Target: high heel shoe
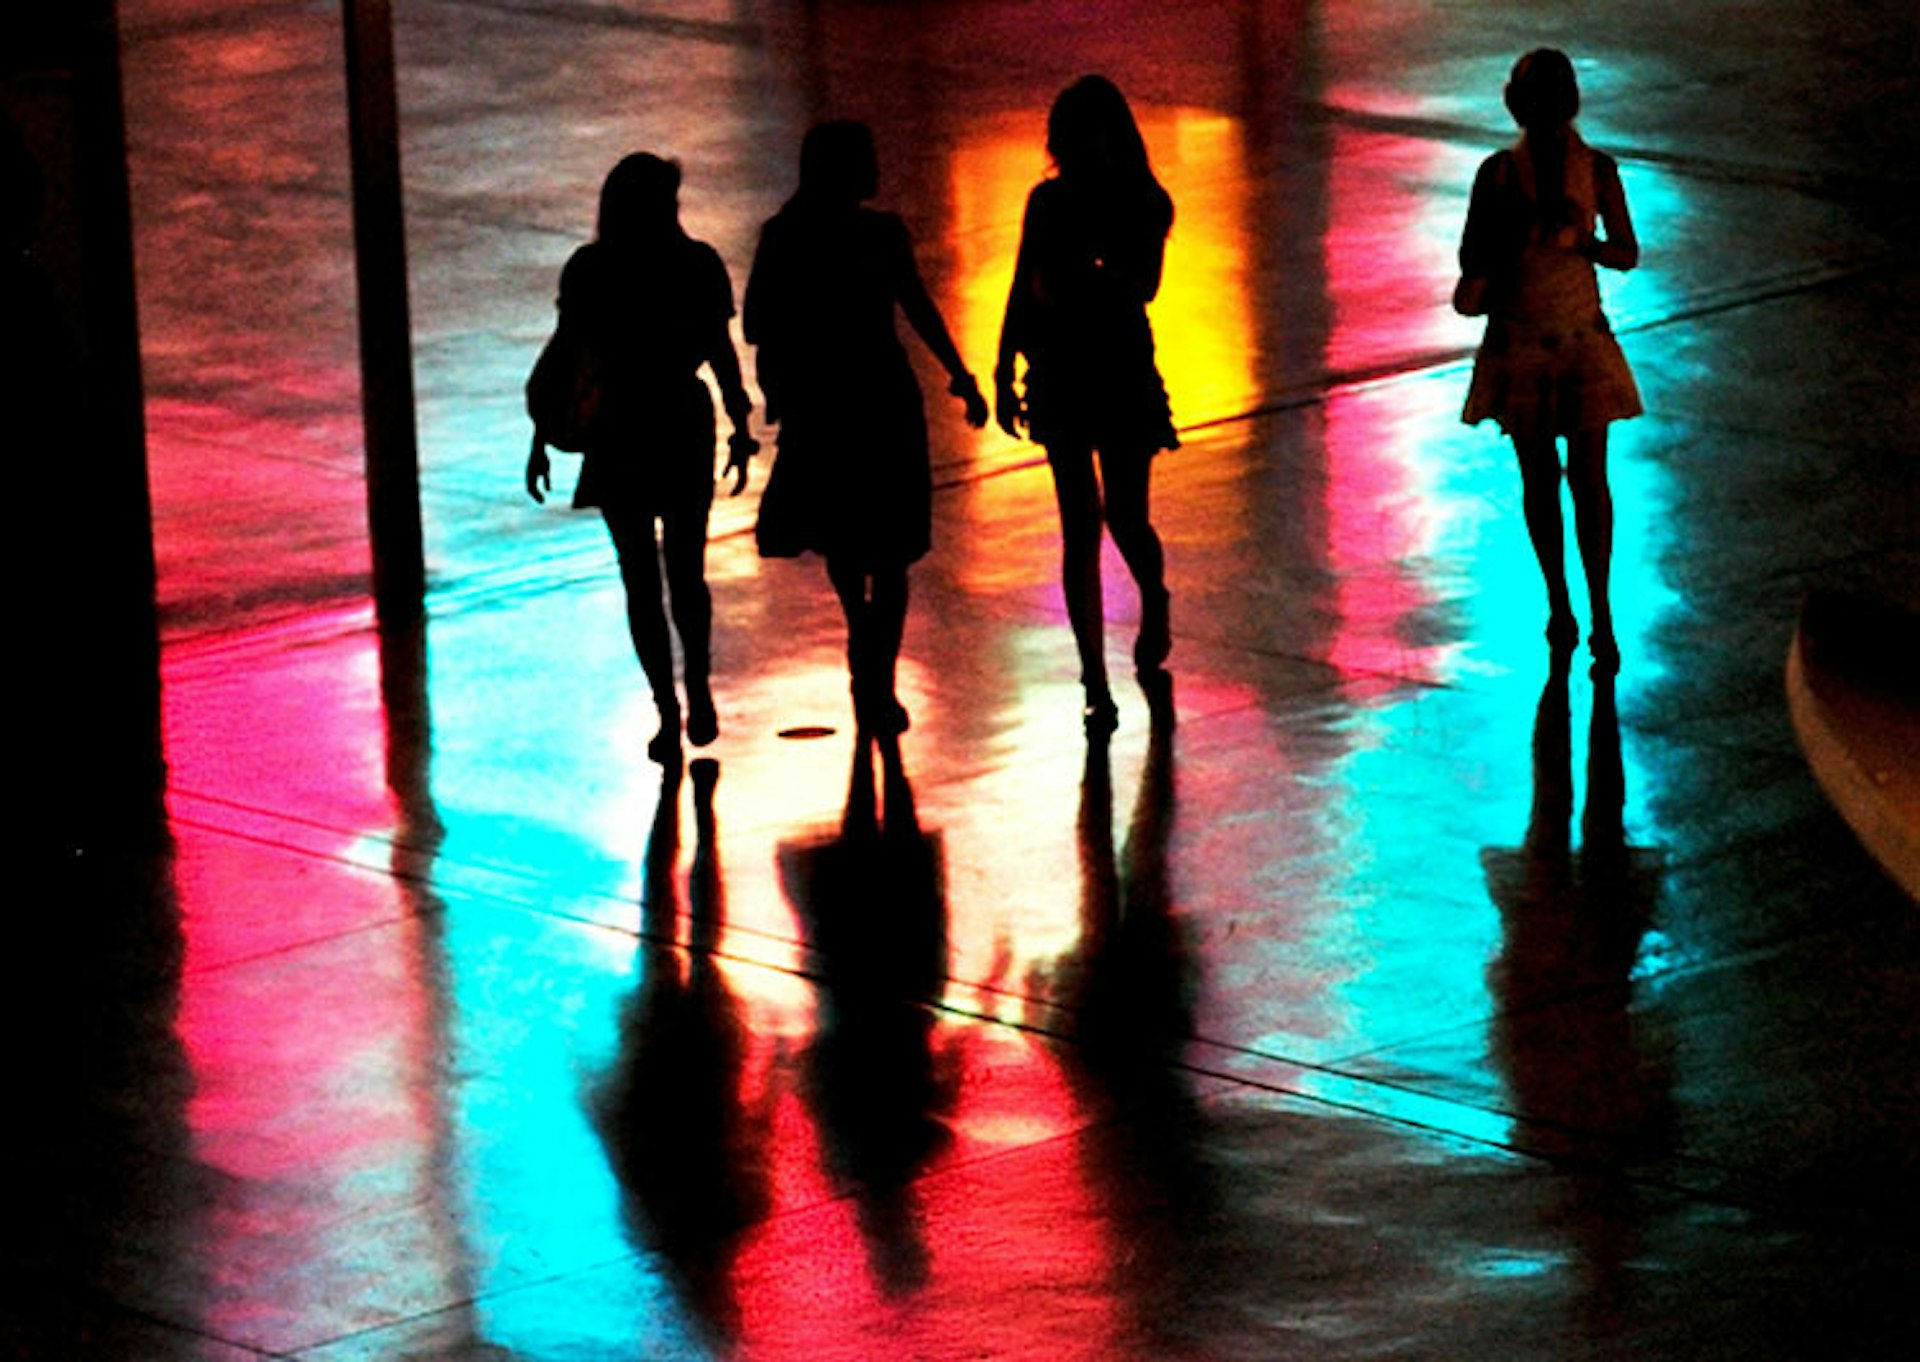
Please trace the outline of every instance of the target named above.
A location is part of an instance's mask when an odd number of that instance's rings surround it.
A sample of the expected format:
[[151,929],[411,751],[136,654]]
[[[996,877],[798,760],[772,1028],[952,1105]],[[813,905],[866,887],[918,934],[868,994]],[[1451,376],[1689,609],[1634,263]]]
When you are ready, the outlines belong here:
[[884,738],[896,737],[910,728],[910,714],[891,691],[880,692],[875,688],[856,681],[851,690],[857,728],[871,737]]
[[863,726],[876,737],[896,737],[908,730],[910,726],[910,713],[894,696],[876,697],[868,706],[862,720]]
[[1118,708],[1105,685],[1088,688],[1083,709],[1083,723],[1086,734],[1090,739],[1103,739],[1109,736],[1118,728]]
[[705,682],[693,682],[688,685],[688,705],[686,723],[686,737],[694,746],[703,748],[712,744],[718,737],[717,715],[710,690]]
[[679,764],[681,757],[681,718],[678,706],[660,708],[660,727],[647,746],[647,754],[650,759],[664,766]]

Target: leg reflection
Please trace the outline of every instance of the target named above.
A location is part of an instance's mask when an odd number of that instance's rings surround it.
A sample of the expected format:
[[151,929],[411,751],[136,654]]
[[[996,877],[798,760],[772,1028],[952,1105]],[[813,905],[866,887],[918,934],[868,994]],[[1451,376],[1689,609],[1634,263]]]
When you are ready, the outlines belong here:
[[[942,848],[938,835],[922,832],[896,743],[857,743],[847,804],[838,836],[782,844],[778,857],[785,891],[823,959],[818,1030],[805,1058],[805,1081],[829,1174],[854,1197],[873,1272],[885,1292],[898,1295],[925,1283],[929,1263],[914,1182],[950,1138],[947,1122],[956,1102],[957,1066],[934,1047],[935,1013],[927,1002],[938,997],[947,971],[947,931]],[[876,745],[883,767],[878,791],[873,767]]]
[[1603,1328],[1627,1279],[1639,1220],[1628,1165],[1659,1153],[1671,1142],[1671,1117],[1666,1066],[1635,997],[1634,966],[1661,888],[1658,854],[1627,845],[1624,817],[1625,782],[1612,676],[1595,675],[1580,851],[1570,850],[1573,786],[1567,653],[1557,654],[1536,715],[1533,743],[1533,803],[1525,838],[1518,848],[1488,848],[1481,853],[1490,894],[1501,912],[1505,949],[1489,971],[1498,1010],[1492,1034],[1495,1061],[1503,1068],[1516,1113],[1527,1123],[1527,1137],[1567,1162],[1580,1261],[1587,1280],[1586,1304]]
[[1082,884],[1080,938],[1075,952],[1057,963],[1055,987],[1076,1018],[1071,1077],[1089,1110],[1103,1117],[1089,1130],[1087,1183],[1104,1189],[1112,1217],[1120,1285],[1139,1337],[1164,1340],[1171,1356],[1184,1324],[1218,1287],[1209,1248],[1220,1243],[1213,1180],[1201,1153],[1204,1120],[1183,1058],[1192,1030],[1197,983],[1194,953],[1176,910],[1166,855],[1176,807],[1172,728],[1155,723],[1125,839],[1116,855],[1113,836],[1113,785],[1107,742],[1088,743],[1077,826]]
[[595,1118],[625,1196],[628,1227],[636,1242],[659,1253],[690,1308],[722,1343],[738,1336],[741,1312],[731,1272],[745,1231],[765,1216],[769,1203],[765,1118],[743,1109],[741,1088],[747,1038],[740,1011],[713,954],[725,913],[713,805],[718,763],[704,758],[691,763],[697,837],[690,874],[692,950],[675,945],[682,903],[676,883],[682,774],[678,763],[663,768],[660,797],[642,866],[641,981],[622,1018],[619,1058],[594,1098]]

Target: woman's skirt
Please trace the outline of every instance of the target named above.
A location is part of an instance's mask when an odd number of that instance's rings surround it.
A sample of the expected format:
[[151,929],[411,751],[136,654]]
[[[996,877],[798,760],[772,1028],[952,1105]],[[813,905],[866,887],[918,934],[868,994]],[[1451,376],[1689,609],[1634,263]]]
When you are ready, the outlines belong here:
[[1496,317],[1490,320],[1476,359],[1462,418],[1469,426],[1491,418],[1515,440],[1533,440],[1580,433],[1641,414],[1644,409],[1631,370],[1604,316],[1596,311],[1585,323],[1547,327]]

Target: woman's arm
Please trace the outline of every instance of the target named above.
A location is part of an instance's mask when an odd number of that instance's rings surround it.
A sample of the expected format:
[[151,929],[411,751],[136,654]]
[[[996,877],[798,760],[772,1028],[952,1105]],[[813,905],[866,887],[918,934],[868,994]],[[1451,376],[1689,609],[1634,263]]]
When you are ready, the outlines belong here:
[[743,340],[756,348],[756,372],[764,402],[763,419],[770,424],[778,424],[782,408],[782,393],[779,368],[778,342],[772,338],[780,311],[778,250],[774,240],[773,224],[769,223],[762,231],[748,279],[742,306]]
[[1484,160],[1475,176],[1458,254],[1460,273],[1451,298],[1453,310],[1464,316],[1476,317],[1488,314],[1495,304],[1493,282],[1510,268],[1520,239],[1515,220],[1514,192],[1511,183],[1512,157],[1504,151]]
[[1152,219],[1143,225],[1135,241],[1136,248],[1127,264],[1133,275],[1131,282],[1142,306],[1156,298],[1163,277],[1166,242],[1172,220],[1172,203],[1161,190],[1151,205]]
[[721,389],[722,401],[732,427],[728,443],[729,455],[726,471],[735,475],[731,494],[737,496],[744,490],[748,479],[749,462],[760,446],[750,433],[751,401],[746,391],[739,362],[728,327],[724,320],[716,325],[708,350],[707,360]]
[[1508,152],[1487,158],[1479,168],[1474,181],[1458,254],[1461,276],[1470,279],[1488,279],[1508,265],[1514,243],[1514,234],[1502,201],[1507,195]]
[[744,430],[751,412],[751,400],[746,391],[739,362],[728,327],[723,321],[715,325],[707,349],[707,360],[719,385],[725,410],[735,429]]
[[911,326],[927,345],[949,376],[949,392],[965,403],[968,423],[976,427],[984,424],[988,412],[976,382],[960,355],[942,315],[926,289],[913,254],[910,238],[903,223],[896,221],[892,224],[897,233],[896,297]]
[[[582,262],[591,258],[591,252],[583,246],[570,257],[563,267],[555,304],[557,317],[555,327],[580,325],[582,277],[591,268]],[[524,473],[525,490],[534,502],[544,504],[546,494],[551,492],[551,463],[543,437],[536,426],[533,435]]]
[[1023,219],[1022,229],[1002,324],[995,368],[995,414],[998,424],[1008,434],[1017,437],[1025,420],[1024,406],[1015,385],[1017,355],[1027,353],[1036,285],[1036,240],[1044,230],[1039,188],[1029,196]]
[[736,431],[744,434],[751,406],[742,378],[738,356],[733,345],[729,324],[733,311],[733,293],[730,277],[719,255],[709,247],[705,250],[709,295],[702,306],[708,332],[703,348],[704,356],[719,385],[725,409]]
[[1639,259],[1639,247],[1629,213],[1616,162],[1611,157],[1595,153],[1594,174],[1598,213],[1605,238],[1589,235],[1580,244],[1581,253],[1598,266],[1626,272],[1636,267]]

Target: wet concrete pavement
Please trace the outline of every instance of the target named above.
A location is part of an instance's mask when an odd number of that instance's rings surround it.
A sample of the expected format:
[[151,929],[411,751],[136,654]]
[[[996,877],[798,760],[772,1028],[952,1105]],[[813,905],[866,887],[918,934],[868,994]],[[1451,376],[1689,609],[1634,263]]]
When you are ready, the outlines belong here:
[[[87,872],[105,907],[75,1187],[59,1252],[12,1287],[8,1316],[42,1355],[149,1359],[1897,1357],[1914,1331],[1916,919],[1824,800],[1795,745],[1780,678],[1801,597],[1816,585],[1912,594],[1920,513],[1914,458],[1914,19],[1901,7],[1566,4],[1553,13],[1464,5],[806,5],[397,1],[430,597],[422,635],[382,638],[367,603],[338,17],[330,5],[128,0],[122,7],[166,656],[166,828],[148,862]],[[710,557],[721,734],[709,765],[666,775],[643,756],[652,725],[599,520],[524,499],[521,385],[606,167],[638,146],[683,159],[685,219],[743,282],[758,225],[790,191],[800,132],[827,114],[875,124],[885,205],[903,212],[964,355],[985,375],[1051,95],[1090,68],[1128,90],[1179,214],[1154,320],[1184,445],[1155,470],[1173,596],[1178,730],[1155,734],[1131,692],[1109,752],[1083,740],[1049,476],[1032,447],[963,426],[932,380],[936,550],[916,569],[901,681],[914,726],[879,771],[855,763],[838,612],[818,564],[759,561],[749,533],[755,496],[717,503]],[[1646,255],[1605,289],[1649,414],[1615,430],[1617,685],[1554,671],[1510,453],[1457,418],[1476,329],[1445,307],[1472,168],[1510,135],[1498,94],[1514,55],[1551,40],[1579,58],[1587,138],[1618,155]],[[1106,574],[1116,676],[1137,602],[1116,558]]]

